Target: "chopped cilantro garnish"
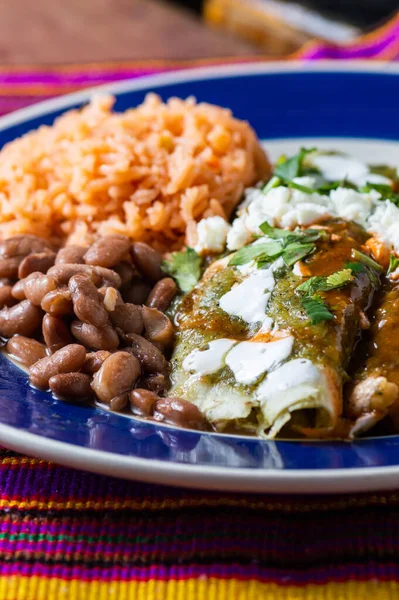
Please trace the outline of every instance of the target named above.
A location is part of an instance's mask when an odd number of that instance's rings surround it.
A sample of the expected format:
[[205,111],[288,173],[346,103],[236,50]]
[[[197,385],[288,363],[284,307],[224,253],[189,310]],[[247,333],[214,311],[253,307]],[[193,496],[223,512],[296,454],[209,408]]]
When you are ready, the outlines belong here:
[[316,295],[310,296],[304,296],[301,301],[302,305],[305,310],[307,315],[310,319],[312,326],[324,321],[330,320],[334,318],[332,313],[328,309],[324,301],[320,296]]
[[307,154],[314,152],[317,149],[313,148],[305,149],[307,148],[301,148],[300,152],[292,157],[288,159],[284,159],[283,161],[279,161],[274,171],[274,175],[282,180],[291,182],[295,178],[302,175],[303,162]]
[[345,264],[345,269],[350,269],[353,274],[355,275],[359,273],[363,273],[367,271],[366,267],[362,264],[358,262],[349,262]]
[[380,264],[375,261],[370,257],[355,249],[353,250],[352,251],[352,258],[354,259],[365,266],[370,268],[378,272],[378,273],[382,273],[383,272],[383,268]]
[[281,256],[283,250],[282,243],[275,241],[271,241],[263,243],[254,243],[239,250],[233,255],[229,262],[229,266],[236,266],[243,265],[253,260],[265,262],[270,262],[270,260]]
[[389,267],[387,273],[387,275],[391,274],[392,272],[396,270],[399,265],[399,258],[392,254],[391,253]]
[[345,268],[330,275],[326,279],[326,290],[330,290],[337,289],[344,286],[353,280],[352,270]]
[[346,268],[327,276],[315,276],[311,277],[296,288],[304,294],[301,300],[303,306],[313,325],[325,320],[329,320],[333,318],[332,314],[328,309],[323,300],[317,293],[321,291],[325,292],[340,288],[344,286],[348,283],[353,280],[353,275],[351,269]]
[[297,290],[305,293],[310,296],[321,289],[325,282],[326,278],[321,276],[313,276],[308,278],[305,282],[296,287]]
[[312,188],[297,183],[297,182],[285,180],[289,188],[293,188],[298,190],[304,193],[311,194],[312,194],[317,191],[316,190]]
[[202,259],[194,249],[187,247],[185,251],[181,252],[175,252],[171,254],[170,260],[164,260],[162,264],[163,271],[175,279],[181,291],[186,293],[192,290],[199,280],[201,276],[201,271]]
[[306,281],[297,287],[298,290],[307,294],[311,295],[318,291],[330,291],[344,286],[348,283],[353,280],[352,269],[346,268],[327,276],[317,276],[311,277]]
[[272,189],[279,186],[281,184],[281,180],[277,177],[275,176],[274,175],[264,187],[262,190],[264,194],[266,194]]
[[273,239],[280,240],[284,246],[293,242],[304,243],[309,243],[318,241],[318,240],[327,238],[327,234],[325,230],[310,229],[304,230],[297,229],[293,231],[276,228],[271,227],[268,222],[263,222],[260,226],[261,231],[270,238]]
[[301,260],[312,253],[313,253],[316,248],[314,244],[310,243],[299,243],[295,242],[287,245],[282,252],[282,256],[284,261],[287,266],[291,266],[295,264],[299,260]]

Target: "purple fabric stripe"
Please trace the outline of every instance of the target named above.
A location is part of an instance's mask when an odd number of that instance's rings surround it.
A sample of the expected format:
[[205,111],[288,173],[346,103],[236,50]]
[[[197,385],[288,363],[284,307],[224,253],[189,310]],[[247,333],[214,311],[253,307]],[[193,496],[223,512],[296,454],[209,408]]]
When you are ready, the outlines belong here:
[[[74,507],[75,503],[100,502],[101,506],[97,509],[90,507],[93,512],[104,511],[104,501],[109,500],[116,503],[136,501],[140,503],[139,510],[147,509],[162,512],[169,507],[160,505],[160,500],[176,502],[192,501],[195,508],[202,506],[207,507],[212,500],[221,500],[221,495],[216,492],[202,492],[200,496],[198,492],[175,488],[143,484],[77,471],[60,466],[38,465],[34,467],[14,466],[0,463],[0,489],[1,497],[8,500],[14,499],[24,503],[36,499],[46,502],[63,502],[67,500],[71,502],[70,510],[78,512],[82,509]],[[281,510],[310,505],[319,507],[319,509],[331,510],[332,503],[336,502],[338,508],[345,512],[348,508],[348,504],[343,498],[339,502],[332,496],[295,497],[274,496],[270,501],[262,495],[246,494],[245,500],[258,503],[259,508],[265,508],[270,502],[275,512],[279,505]],[[396,507],[398,501],[395,495],[388,495],[389,503]],[[371,503],[372,499],[366,494],[360,494],[356,497],[360,500],[369,498]],[[230,506],[226,508],[222,503],[221,508],[227,512],[236,510]],[[244,498],[237,498],[237,507],[240,508],[239,503]],[[379,495],[374,497],[374,503],[378,502]],[[248,508],[240,506],[245,510],[253,510]],[[179,509],[173,508],[173,514]],[[109,511],[115,510],[110,506]],[[21,510],[27,508],[22,505]],[[47,507],[41,510],[47,511]]]
[[397,49],[398,50],[393,59],[399,59],[399,15],[385,31],[366,40],[354,41],[351,45],[343,46],[333,45],[320,43],[316,45],[312,45],[309,50],[304,50],[301,58],[310,59],[365,59],[376,58],[381,54]]
[[82,72],[64,72],[40,72],[36,73],[32,72],[14,73],[0,73],[0,85],[27,85],[66,85],[83,85],[87,86],[94,82],[112,82],[131,78],[135,78],[140,76],[172,70],[172,68],[166,69],[160,68],[125,70],[115,72],[103,70],[100,69],[82,70]]
[[[394,552],[399,538],[399,523],[395,511],[364,511],[355,516],[352,510],[336,519],[330,514],[322,514],[290,517],[262,514],[246,514],[245,510],[236,510],[233,515],[221,510],[217,512],[213,510],[206,515],[172,515],[167,512],[155,520],[152,516],[110,526],[107,520],[102,520],[100,530],[98,522],[91,521],[90,525],[83,520],[80,527],[77,520],[57,524],[41,523],[37,521],[27,521],[20,523],[2,523],[1,532],[9,535],[22,533],[32,536],[51,534],[58,537],[53,543],[47,540],[11,540],[7,538],[0,541],[0,552],[14,554],[18,552],[29,556],[39,552],[53,552],[81,553],[100,556],[112,553],[126,556],[151,556],[153,560],[175,552],[186,558],[204,553],[226,558],[234,554],[247,559],[290,561],[297,559],[308,562],[317,561],[324,557],[340,559],[344,556],[389,556]],[[62,535],[77,536],[73,541],[59,539]],[[110,535],[121,537],[121,541],[110,541]],[[87,537],[93,537],[94,541],[88,542]],[[100,542],[99,535],[106,539]]]
[[64,565],[32,564],[25,564],[17,561],[12,564],[0,564],[0,575],[5,576],[15,575],[28,576],[60,577],[65,579],[100,580],[140,580],[145,581],[150,579],[161,580],[197,578],[202,576],[224,578],[233,578],[246,580],[253,579],[268,582],[272,581],[285,585],[325,584],[330,581],[344,581],[349,579],[362,580],[376,579],[380,581],[399,580],[399,566],[393,563],[383,565],[373,562],[367,564],[355,563],[348,563],[343,566],[316,566],[309,570],[301,568],[297,571],[264,567],[259,565],[240,565],[236,563],[228,565],[221,564],[203,565],[193,564],[188,566],[174,565],[170,567],[154,564],[148,567],[133,567],[120,565],[108,567],[81,567]]

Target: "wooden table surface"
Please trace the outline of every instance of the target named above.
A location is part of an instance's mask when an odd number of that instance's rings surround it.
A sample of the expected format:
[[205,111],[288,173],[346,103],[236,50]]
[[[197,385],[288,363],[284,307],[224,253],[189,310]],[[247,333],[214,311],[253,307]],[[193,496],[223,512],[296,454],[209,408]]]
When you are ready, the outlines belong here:
[[230,35],[207,27],[191,13],[159,0],[0,0],[0,64],[31,63],[53,64],[71,62],[148,59],[180,59],[250,55],[261,53],[260,49]]

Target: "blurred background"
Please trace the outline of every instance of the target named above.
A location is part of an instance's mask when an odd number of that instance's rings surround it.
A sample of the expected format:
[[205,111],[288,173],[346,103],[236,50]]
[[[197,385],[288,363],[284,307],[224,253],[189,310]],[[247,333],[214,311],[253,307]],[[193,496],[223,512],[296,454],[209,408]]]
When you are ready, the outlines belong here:
[[316,37],[335,43],[345,43],[383,22],[399,8],[399,0],[173,0],[69,0],[65,2],[50,0],[2,0],[0,4],[0,60],[1,64],[83,62],[111,60],[176,59],[263,55],[274,57],[283,57],[298,49],[307,41]]

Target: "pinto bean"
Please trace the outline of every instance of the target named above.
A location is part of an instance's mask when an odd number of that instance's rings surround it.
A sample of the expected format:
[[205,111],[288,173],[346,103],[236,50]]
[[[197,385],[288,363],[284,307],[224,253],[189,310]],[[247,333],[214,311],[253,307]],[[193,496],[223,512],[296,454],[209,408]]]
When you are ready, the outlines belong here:
[[133,304],[127,303],[116,307],[114,311],[110,313],[110,318],[113,325],[126,333],[135,333],[140,334],[143,329],[143,325],[142,308]]
[[128,237],[121,235],[107,235],[100,238],[93,243],[87,251],[84,257],[86,264],[99,266],[108,268],[113,267],[122,261],[125,256],[129,254],[130,246],[130,241]]
[[148,417],[153,415],[155,405],[160,398],[157,394],[149,390],[137,388],[130,392],[129,396],[131,407],[132,412],[138,415]]
[[162,347],[167,347],[172,343],[174,335],[173,325],[170,320],[166,315],[155,308],[144,306],[142,309],[142,315],[145,331],[145,337],[150,341],[157,344],[161,344]]
[[148,390],[154,392],[158,395],[162,395],[170,386],[170,382],[168,378],[161,374],[152,374],[150,375],[146,375],[141,377],[137,383],[137,388]]
[[25,300],[9,308],[5,306],[0,312],[0,337],[11,338],[14,334],[18,334],[29,337],[34,334],[36,330],[40,327],[42,316],[42,310],[27,300]]
[[91,387],[91,378],[89,375],[82,373],[73,372],[69,373],[63,373],[52,376],[49,380],[49,386],[54,395],[62,399],[67,399],[76,400],[87,399],[93,396],[93,391]]
[[133,333],[129,333],[125,334],[121,332],[122,339],[130,346],[126,350],[132,353],[139,360],[142,365],[143,369],[146,373],[160,373],[164,375],[167,375],[169,371],[169,365],[162,353],[149,341],[140,335]]
[[115,310],[116,306],[122,305],[124,303],[121,295],[119,291],[112,287],[101,287],[98,291],[103,300],[104,307],[109,313]]
[[59,350],[53,354],[40,360],[30,367],[29,373],[30,375],[30,383],[36,387],[46,389],[49,383],[49,379],[55,375],[63,373],[70,373],[78,371],[83,367],[86,356],[86,351],[83,346],[76,344],[71,344]]
[[29,367],[39,360],[46,356],[46,346],[34,339],[20,335],[15,335],[9,339],[6,346],[6,350],[10,356],[19,362]]
[[73,336],[87,348],[97,350],[103,350],[114,351],[119,345],[119,339],[117,333],[112,327],[108,325],[102,328],[98,328],[92,325],[75,320],[71,325],[71,331]]
[[142,275],[143,275],[151,281],[156,282],[164,277],[164,274],[161,268],[162,259],[160,254],[155,250],[145,243],[141,242],[135,242],[132,246],[132,254],[134,263]]
[[25,291],[24,289],[25,279],[16,282],[12,288],[12,294],[14,298],[21,301],[22,300],[26,299]]
[[117,412],[122,410],[127,406],[129,402],[129,398],[127,393],[124,393],[111,399],[109,406],[110,409]]
[[71,277],[80,273],[86,274],[96,286],[105,285],[120,288],[121,280],[118,274],[111,270],[101,267],[82,264],[57,264],[49,269],[48,274],[55,278],[57,285],[67,285]]
[[101,301],[97,289],[87,275],[82,273],[73,276],[69,281],[68,287],[72,298],[74,311],[79,320],[84,323],[88,323],[100,328],[108,324],[109,321],[108,314]]
[[67,345],[73,343],[73,339],[67,325],[61,318],[48,314],[43,317],[42,330],[43,336],[51,354],[57,351]]
[[126,303],[130,303],[140,305],[145,303],[151,290],[151,287],[148,283],[140,281],[133,281],[132,286],[122,292],[123,298]]
[[175,296],[177,292],[177,288],[176,284],[172,278],[165,277],[155,284],[155,285],[148,297],[146,303],[149,307],[158,309],[160,311],[164,312],[169,306],[171,302]]
[[87,247],[76,245],[70,245],[62,248],[58,251],[55,262],[56,265],[65,264],[84,264],[84,256],[87,251]]
[[1,258],[0,256],[0,277],[5,278],[16,279],[18,275],[18,271],[19,265],[22,259],[21,257]]
[[70,292],[67,287],[61,287],[46,294],[43,298],[41,304],[42,309],[46,312],[52,315],[57,316],[61,316],[73,314],[73,305]]
[[178,398],[163,398],[158,400],[155,406],[154,419],[160,421],[173,425],[194,429],[206,429],[206,422],[205,418],[196,405],[186,400]]
[[30,254],[35,253],[39,253],[51,248],[48,243],[44,239],[31,235],[16,235],[5,240],[0,243],[0,258],[13,258],[18,257],[21,259]]
[[53,277],[44,274],[39,272],[35,273],[31,273],[28,277],[24,279],[24,290],[26,298],[33,304],[36,306],[40,306],[43,298],[47,294],[52,291],[56,288],[56,283]]
[[93,378],[92,387],[99,400],[108,404],[114,398],[130,390],[133,386],[140,374],[141,368],[138,360],[128,352],[116,352],[108,357],[104,362],[100,369],[96,373]]
[[83,369],[84,372],[90,375],[94,375],[100,368],[105,360],[110,356],[110,351],[101,350],[96,352],[91,352],[86,355],[86,360]]
[[12,293],[12,286],[8,285],[4,285],[6,286],[0,286],[0,308],[4,307],[5,306],[9,307],[15,304],[16,300]]
[[18,276],[21,280],[34,272],[38,272],[45,273],[54,265],[56,254],[50,251],[44,252],[31,254],[25,257],[20,264],[18,270]]
[[114,266],[113,269],[116,273],[117,272],[121,279],[121,284],[120,288],[122,291],[128,288],[131,284],[134,277],[140,276],[137,270],[131,263],[127,262],[120,262],[119,264]]

